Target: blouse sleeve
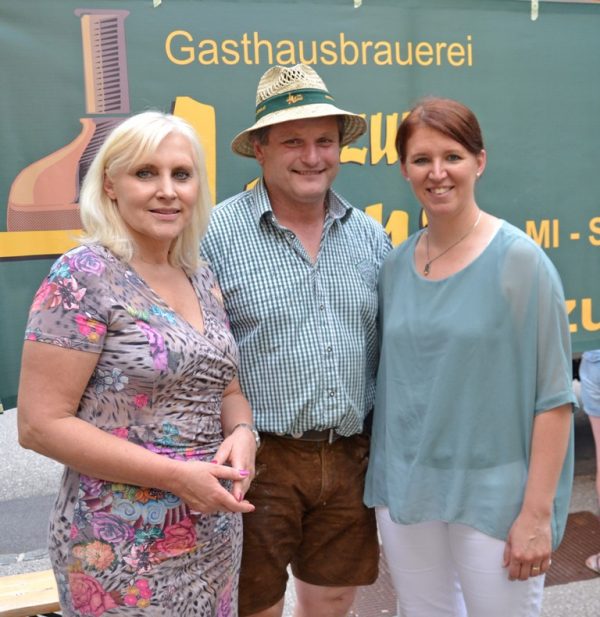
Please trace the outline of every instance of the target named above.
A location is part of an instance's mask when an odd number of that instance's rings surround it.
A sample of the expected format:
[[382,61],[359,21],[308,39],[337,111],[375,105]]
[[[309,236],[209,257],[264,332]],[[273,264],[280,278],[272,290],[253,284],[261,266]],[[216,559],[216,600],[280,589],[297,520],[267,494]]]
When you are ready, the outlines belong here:
[[502,285],[512,314],[512,321],[523,352],[523,364],[520,368],[535,387],[533,405],[536,414],[567,403],[577,404],[572,387],[572,362],[569,326],[562,285],[558,272],[546,254],[528,237],[520,232],[510,235],[509,246],[505,254]]
[[537,310],[538,314],[537,331],[538,360],[537,365],[537,390],[535,412],[539,413],[567,403],[572,403],[576,409],[577,404],[572,385],[572,357],[569,322],[566,310],[563,288],[558,272],[547,256],[541,252],[538,264],[537,299]]
[[108,295],[103,284],[103,275],[106,269],[106,261],[88,247],[80,247],[61,256],[54,264],[35,295],[29,314],[25,335],[25,339],[99,354],[103,347],[108,325]]

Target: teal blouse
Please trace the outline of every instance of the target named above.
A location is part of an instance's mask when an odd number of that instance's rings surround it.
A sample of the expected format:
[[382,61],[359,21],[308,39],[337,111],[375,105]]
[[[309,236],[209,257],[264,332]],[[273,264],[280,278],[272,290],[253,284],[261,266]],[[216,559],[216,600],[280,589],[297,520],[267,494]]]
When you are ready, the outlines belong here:
[[[503,541],[521,508],[527,476],[534,416],[547,410],[576,400],[572,388],[570,335],[562,286],[558,273],[543,251],[523,232],[504,221],[484,252],[464,269],[441,281],[424,278],[414,268],[414,252],[419,232],[390,253],[383,266],[379,282],[381,331],[381,345],[370,461],[366,480],[365,503],[369,506],[388,506],[392,520],[405,524],[436,520],[466,524]],[[552,526],[554,548],[561,540],[566,522],[573,475],[573,432],[554,503]]]

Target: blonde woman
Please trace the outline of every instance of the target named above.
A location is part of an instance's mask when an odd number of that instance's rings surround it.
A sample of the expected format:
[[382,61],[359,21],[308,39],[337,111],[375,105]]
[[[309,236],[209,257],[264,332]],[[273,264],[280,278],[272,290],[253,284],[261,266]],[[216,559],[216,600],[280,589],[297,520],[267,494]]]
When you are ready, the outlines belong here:
[[82,187],[80,205],[85,237],[83,245],[66,253],[56,261],[34,298],[26,331],[18,403],[20,444],[64,463],[65,472],[50,524],[50,554],[59,589],[63,615],[81,617],[106,613],[124,615],[237,616],[237,581],[241,549],[241,513],[254,510],[244,497],[253,473],[255,448],[251,411],[237,381],[237,348],[228,328],[217,285],[210,270],[198,260],[198,246],[207,224],[210,209],[203,155],[192,127],[178,118],[157,112],[146,112],[127,119],[111,133],[95,157]]

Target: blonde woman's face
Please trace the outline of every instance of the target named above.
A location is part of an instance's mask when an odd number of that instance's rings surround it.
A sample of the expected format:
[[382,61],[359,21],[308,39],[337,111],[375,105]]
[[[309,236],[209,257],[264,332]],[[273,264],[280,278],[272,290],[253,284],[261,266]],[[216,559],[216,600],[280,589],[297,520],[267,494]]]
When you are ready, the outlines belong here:
[[168,250],[173,242],[191,222],[193,210],[196,206],[200,188],[199,179],[195,167],[192,147],[187,138],[174,132],[167,135],[159,145],[155,152],[139,162],[133,168],[117,171],[111,177],[105,176],[104,189],[108,196],[115,202],[121,216],[138,250],[161,251]]

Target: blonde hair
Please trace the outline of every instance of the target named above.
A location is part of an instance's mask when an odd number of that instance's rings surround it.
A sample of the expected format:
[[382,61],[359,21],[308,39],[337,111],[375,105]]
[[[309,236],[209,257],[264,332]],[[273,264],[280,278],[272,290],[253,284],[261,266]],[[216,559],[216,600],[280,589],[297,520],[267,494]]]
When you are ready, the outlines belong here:
[[201,263],[199,245],[207,227],[212,205],[209,191],[204,154],[194,128],[181,118],[157,111],[146,111],[130,117],[120,124],[110,133],[97,153],[82,183],[79,204],[84,233],[81,242],[85,244],[99,243],[129,263],[134,256],[134,243],[118,210],[104,189],[104,177],[120,171],[128,171],[154,153],[166,136],[172,133],[182,134],[189,141],[192,151],[195,169],[199,180],[199,191],[197,203],[193,210],[191,222],[174,241],[169,252],[169,263],[174,266],[181,267],[188,273],[193,273]]

